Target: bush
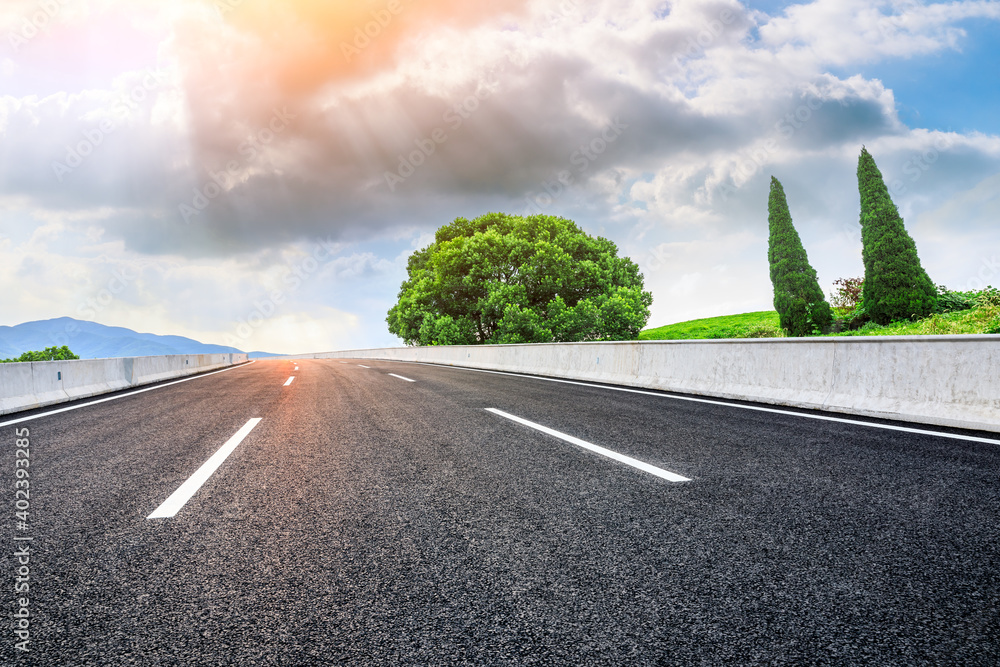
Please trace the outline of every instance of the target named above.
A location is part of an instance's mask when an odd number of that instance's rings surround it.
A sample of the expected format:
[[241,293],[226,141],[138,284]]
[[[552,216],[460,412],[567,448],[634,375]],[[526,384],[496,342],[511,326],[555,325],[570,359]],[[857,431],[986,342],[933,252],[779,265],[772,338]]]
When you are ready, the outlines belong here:
[[937,287],[937,303],[936,312],[941,313],[955,312],[965,310],[975,307],[977,303],[974,299],[961,292],[950,291],[945,286],[941,285]]
[[862,333],[868,333],[877,331],[884,328],[884,327],[873,321],[869,321],[866,323],[857,330]]
[[853,331],[858,330],[871,322],[871,320],[866,311],[863,304],[857,304],[854,309],[844,315],[841,319],[841,330]]
[[46,348],[42,351],[29,351],[25,352],[16,359],[6,359],[0,360],[0,363],[35,362],[40,361],[65,360],[75,360],[81,358],[74,354],[66,345],[59,347],[50,347]]
[[741,337],[746,338],[773,338],[784,337],[783,332],[777,328],[764,325],[760,325],[747,328]]
[[841,278],[833,282],[835,290],[831,300],[831,305],[840,309],[854,309],[861,303],[864,281],[863,277],[856,278]]
[[987,286],[987,288],[971,294],[971,298],[978,307],[1000,307],[1000,290],[991,286]]

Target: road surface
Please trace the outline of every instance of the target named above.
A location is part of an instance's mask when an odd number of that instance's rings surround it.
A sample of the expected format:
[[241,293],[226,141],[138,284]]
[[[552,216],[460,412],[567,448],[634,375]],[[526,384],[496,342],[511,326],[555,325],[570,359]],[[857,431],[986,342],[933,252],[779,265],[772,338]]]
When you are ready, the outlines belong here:
[[[973,433],[851,419],[833,422],[808,411],[760,410],[758,406],[435,366],[373,361],[279,359],[255,363],[105,400],[0,417],[8,530],[3,563],[7,610],[29,616],[27,653],[17,649],[18,634],[7,631],[2,664],[588,664],[1000,664],[1000,435]],[[29,429],[30,520],[19,528],[16,513],[16,429]],[[30,553],[29,593],[14,593],[24,546]]]

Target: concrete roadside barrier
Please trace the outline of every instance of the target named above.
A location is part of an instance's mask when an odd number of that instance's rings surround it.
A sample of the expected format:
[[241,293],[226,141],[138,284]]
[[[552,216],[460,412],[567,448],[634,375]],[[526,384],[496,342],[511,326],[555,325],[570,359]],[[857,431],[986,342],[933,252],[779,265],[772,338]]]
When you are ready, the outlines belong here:
[[0,415],[20,409],[29,396],[34,401],[34,385],[30,363],[0,363]]
[[843,337],[819,338],[604,342],[511,345],[418,347],[354,350],[302,355],[311,358],[353,358],[423,362],[590,381],[700,395],[963,428],[1000,432],[1000,335],[963,335],[959,336]]
[[112,358],[104,359],[6,363],[0,364],[0,414],[41,407],[79,398],[84,398],[118,390],[200,373],[246,362],[247,354],[221,353],[215,354]]

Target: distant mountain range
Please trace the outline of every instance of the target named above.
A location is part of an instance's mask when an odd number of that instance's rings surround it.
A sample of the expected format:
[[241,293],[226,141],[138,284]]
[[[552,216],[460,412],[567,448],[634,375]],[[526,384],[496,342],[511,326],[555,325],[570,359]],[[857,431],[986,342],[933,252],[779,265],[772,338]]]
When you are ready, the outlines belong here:
[[[182,354],[239,353],[244,351],[232,347],[205,343],[181,336],[167,336],[138,332],[122,327],[113,327],[67,317],[28,322],[13,326],[0,326],[0,359],[16,358],[28,350],[40,351],[48,347],[65,345],[83,359]],[[250,358],[278,356],[267,352],[254,351],[249,353]]]

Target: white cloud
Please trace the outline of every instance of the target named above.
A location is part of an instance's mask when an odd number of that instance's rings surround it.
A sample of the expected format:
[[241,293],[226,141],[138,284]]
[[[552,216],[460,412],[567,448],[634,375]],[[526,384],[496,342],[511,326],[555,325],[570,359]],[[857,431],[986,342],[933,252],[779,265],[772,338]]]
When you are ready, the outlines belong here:
[[[130,61],[106,82],[52,93],[0,97],[0,131],[4,153],[0,206],[10,221],[0,234],[0,286],[17,285],[28,270],[33,289],[13,292],[3,311],[10,321],[77,313],[80,303],[105,289],[115,270],[130,269],[138,276],[99,313],[110,323],[202,338],[228,335],[277,289],[288,298],[254,333],[255,348],[354,345],[391,341],[383,321],[404,273],[406,246],[425,247],[433,229],[456,218],[495,210],[524,211],[527,197],[548,199],[543,212],[575,218],[585,229],[611,237],[642,266],[655,299],[651,324],[770,306],[766,258],[766,185],[772,173],[784,182],[795,223],[824,284],[857,272],[855,163],[862,143],[875,154],[933,278],[961,281],[948,267],[972,250],[997,243],[991,203],[968,188],[1000,171],[1000,137],[910,130],[896,117],[894,93],[880,81],[828,72],[834,66],[962,48],[961,20],[1000,18],[999,2],[914,3],[817,0],[769,18],[732,0],[657,2],[539,0],[505,3],[502,17],[477,4],[468,16],[432,23],[419,12],[406,19],[420,24],[419,39],[396,33],[365,53],[364,66],[352,71],[332,52],[317,61],[313,48],[329,48],[306,23],[288,22],[302,39],[282,46],[197,2],[142,5],[146,24],[158,19],[165,36],[157,48],[156,82],[146,86],[149,70]],[[321,238],[337,249],[292,290],[289,276],[302,268]],[[3,60],[3,79],[23,88],[31,79],[26,57]],[[415,154],[420,163],[391,189],[384,178]],[[194,205],[198,191],[207,205],[187,225],[178,207]],[[52,166],[89,149],[73,170],[58,175]],[[18,17],[30,2],[0,10],[0,25]],[[235,163],[211,198],[212,175]],[[58,46],[42,39],[32,45],[32,58]],[[611,141],[601,136],[616,118],[623,128]],[[322,313],[319,329],[303,324],[309,312]],[[277,111],[289,119],[279,131],[269,127]],[[549,195],[563,173],[573,184]],[[91,142],[104,121],[115,128]],[[424,150],[436,129],[445,137]],[[95,17],[112,4],[93,6]],[[283,11],[262,3],[259,12]]]
[[843,65],[888,57],[901,58],[958,48],[965,32],[953,24],[971,18],[1000,19],[1000,3],[993,1],[954,2],[924,4],[914,0],[816,0],[812,3],[793,5],[787,8],[782,16],[771,19],[759,29],[762,42],[785,57],[807,62],[814,66]]

